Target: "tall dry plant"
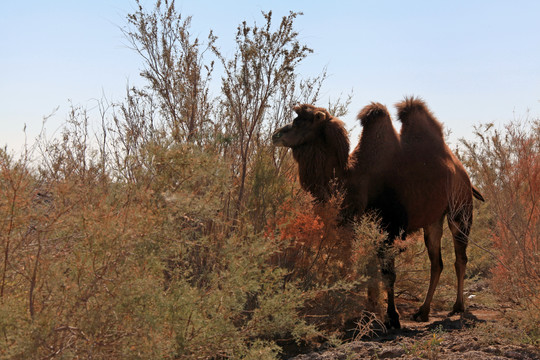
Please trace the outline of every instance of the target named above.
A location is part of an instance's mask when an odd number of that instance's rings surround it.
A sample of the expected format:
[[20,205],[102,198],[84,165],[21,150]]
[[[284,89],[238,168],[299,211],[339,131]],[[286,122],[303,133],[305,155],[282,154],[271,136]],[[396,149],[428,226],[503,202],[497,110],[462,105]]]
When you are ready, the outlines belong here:
[[517,120],[505,125],[503,129],[498,129],[492,124],[479,126],[476,130],[476,142],[464,142],[467,150],[467,165],[471,169],[473,181],[480,185],[492,214],[492,234],[499,261],[493,271],[494,288],[500,295],[532,310],[532,313],[537,314],[540,306],[540,158],[540,122],[536,120]]
[[262,26],[249,26],[245,21],[238,27],[236,38],[236,52],[232,59],[227,59],[214,47],[215,52],[223,66],[225,74],[222,79],[222,115],[228,126],[227,131],[233,140],[234,146],[229,154],[233,163],[233,170],[238,178],[237,191],[234,201],[234,218],[238,217],[239,212],[243,209],[246,192],[246,184],[253,156],[258,146],[264,141],[268,142],[270,130],[265,128],[271,104],[283,94],[281,90],[290,88],[290,84],[296,80],[295,72],[297,67],[312,50],[299,42],[298,34],[294,29],[294,19],[300,14],[292,12],[282,18],[277,30],[272,27],[272,12],[262,13],[266,23]]
[[177,13],[174,0],[157,1],[153,11],[146,11],[137,0],[138,10],[128,16],[128,27],[123,30],[125,35],[131,46],[144,60],[145,68],[140,75],[149,82],[148,88],[149,92],[145,90],[139,93],[148,96],[156,95],[160,109],[160,113],[166,122],[174,140],[178,142],[193,142],[200,145],[204,144],[208,139],[209,133],[213,131],[213,123],[209,120],[212,109],[212,102],[209,92],[209,85],[213,69],[213,62],[206,60],[205,53],[212,48],[216,38],[210,30],[206,45],[190,34],[191,17],[182,18],[181,14]]

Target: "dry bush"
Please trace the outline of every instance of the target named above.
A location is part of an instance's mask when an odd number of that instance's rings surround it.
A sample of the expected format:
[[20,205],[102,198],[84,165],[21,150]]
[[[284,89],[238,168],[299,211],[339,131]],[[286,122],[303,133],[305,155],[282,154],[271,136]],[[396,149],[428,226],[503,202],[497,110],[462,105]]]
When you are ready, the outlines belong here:
[[[135,337],[154,333],[145,325],[138,325],[136,313],[145,306],[141,303],[128,307],[122,305],[133,294],[141,290],[150,295],[157,273],[145,267],[134,254],[138,246],[153,230],[154,217],[150,209],[141,204],[144,199],[130,199],[130,193],[116,193],[88,156],[85,162],[79,162],[79,156],[85,152],[80,143],[70,146],[70,152],[61,151],[62,144],[55,143],[51,149],[51,157],[63,156],[49,159],[49,164],[62,164],[51,171],[41,169],[38,176],[25,162],[14,166],[3,164],[2,182],[17,176],[17,166],[23,167],[27,173],[27,183],[34,183],[19,193],[21,199],[12,198],[1,207],[2,217],[9,220],[11,229],[2,240],[5,255],[4,266],[5,291],[2,295],[1,311],[7,320],[3,325],[2,352],[7,357],[24,358],[64,356],[78,356],[95,352],[97,357],[109,356],[122,356],[122,351]],[[63,141],[67,142],[69,134],[65,132]],[[147,308],[149,316],[154,309]],[[26,215],[21,218],[17,213]]]
[[289,199],[283,203],[267,228],[267,233],[276,243],[280,251],[275,257],[274,261],[278,266],[289,269],[292,278],[301,279],[304,288],[308,289],[316,285],[327,285],[342,280],[353,279],[356,275],[352,263],[353,256],[352,249],[354,238],[354,231],[352,227],[339,226],[339,211],[341,201],[339,197],[333,197],[326,204],[314,204],[313,199],[305,193],[301,193],[295,199]]
[[[299,192],[297,196],[283,203],[273,219],[268,225],[266,233],[278,250],[270,259],[273,264],[288,270],[287,281],[298,283],[308,296],[301,310],[302,315],[312,324],[329,332],[346,332],[355,330],[355,322],[365,318],[366,309],[381,315],[383,303],[379,289],[380,281],[378,252],[386,235],[381,231],[376,217],[367,215],[356,223],[343,224],[340,212],[342,197],[337,193],[325,204],[315,203],[311,197],[304,192]],[[378,295],[377,304],[370,304],[367,294],[368,287],[374,288]]]
[[[283,18],[275,28],[270,13],[264,13],[264,26],[240,25],[237,39],[238,51],[230,61],[219,54],[212,34],[205,45],[189,35],[190,18],[184,19],[174,10],[174,2],[158,1],[150,12],[141,7],[129,17],[125,35],[147,64],[142,76],[148,81],[147,87],[129,89],[123,102],[111,105],[105,100],[98,102],[98,122],[93,121],[92,112],[74,105],[59,138],[48,139],[44,132],[30,152],[17,159],[0,150],[0,250],[2,254],[0,296],[0,358],[245,358],[257,354],[274,359],[278,354],[277,340],[307,341],[320,333],[299,314],[306,300],[305,289],[296,281],[287,281],[287,271],[270,260],[279,249],[264,233],[265,226],[279,210],[278,205],[299,197],[292,159],[287,154],[270,151],[269,140],[279,118],[301,98],[316,101],[323,78],[299,81],[295,67],[309,52],[293,29],[294,12]],[[208,90],[213,64],[207,58],[210,47],[226,69],[222,97],[210,98]],[[331,261],[337,269],[321,268],[329,274],[346,271],[334,245]]]
[[539,323],[538,312],[540,305],[540,210],[538,200],[540,196],[540,122],[524,119],[509,123],[502,129],[497,129],[491,124],[478,127],[476,131],[477,140],[475,143],[465,142],[467,149],[467,165],[472,169],[472,177],[480,186],[487,200],[492,217],[490,225],[493,242],[497,257],[497,262],[493,270],[492,288],[504,299],[513,301],[528,310],[533,322]]
[[88,358],[242,357],[257,351],[276,356],[275,338],[308,338],[317,332],[299,317],[297,310],[303,303],[302,291],[293,284],[284,285],[285,271],[267,264],[274,250],[267,239],[249,231],[250,227],[234,230],[219,215],[222,205],[219,194],[225,191],[229,176],[226,163],[189,145],[160,147],[153,143],[138,151],[142,162],[124,162],[132,169],[124,169],[125,173],[138,174],[129,181],[114,180],[101,170],[99,154],[78,135],[86,131],[84,122],[75,122],[66,127],[61,141],[45,141],[41,146],[44,166],[34,171],[24,158],[18,161],[1,152],[1,189],[4,201],[0,204],[2,223],[2,274],[0,355],[9,358]]

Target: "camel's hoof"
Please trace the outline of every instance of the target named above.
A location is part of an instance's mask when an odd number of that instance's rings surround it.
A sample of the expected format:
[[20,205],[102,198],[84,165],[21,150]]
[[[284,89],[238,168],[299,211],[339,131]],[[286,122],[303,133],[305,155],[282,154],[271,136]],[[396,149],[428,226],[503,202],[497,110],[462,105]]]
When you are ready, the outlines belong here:
[[384,324],[387,330],[396,329],[398,330],[401,329],[399,318],[394,318],[390,319],[386,319],[386,322],[385,320]]
[[453,310],[447,314],[447,317],[451,317],[455,315],[462,315],[464,312],[465,311]]
[[418,322],[428,322],[429,320],[429,313],[419,310],[412,316],[412,320]]
[[461,314],[465,313],[465,309],[464,306],[460,305],[454,305],[453,310],[447,314],[447,317],[450,317],[458,314],[462,315]]

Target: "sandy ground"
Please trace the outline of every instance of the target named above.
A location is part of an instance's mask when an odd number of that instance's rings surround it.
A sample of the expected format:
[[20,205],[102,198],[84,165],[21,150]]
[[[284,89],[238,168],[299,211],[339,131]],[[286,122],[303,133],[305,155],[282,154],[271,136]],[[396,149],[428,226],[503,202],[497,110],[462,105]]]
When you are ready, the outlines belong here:
[[[402,313],[402,329],[396,330],[365,340],[356,340],[333,348],[296,356],[293,360],[326,360],[335,359],[344,360],[367,359],[496,359],[540,360],[540,347],[529,345],[516,345],[503,337],[504,331],[488,331],[492,326],[496,329],[502,316],[502,312],[483,308],[470,308],[467,314],[460,316],[447,317],[445,313],[439,312],[432,313],[428,323],[417,323],[409,320],[410,314]],[[477,326],[484,326],[480,330]]]

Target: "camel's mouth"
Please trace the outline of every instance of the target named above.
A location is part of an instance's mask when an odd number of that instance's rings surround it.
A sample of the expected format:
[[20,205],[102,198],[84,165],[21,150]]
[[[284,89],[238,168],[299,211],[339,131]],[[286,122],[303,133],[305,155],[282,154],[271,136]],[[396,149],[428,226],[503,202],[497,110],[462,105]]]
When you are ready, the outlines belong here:
[[285,146],[283,143],[282,135],[284,135],[280,132],[277,132],[273,134],[272,138],[272,142],[274,146],[276,146],[280,147]]
[[287,125],[275,131],[273,135],[272,136],[272,142],[274,146],[287,147],[287,145],[284,140],[284,136],[290,129],[290,125]]

